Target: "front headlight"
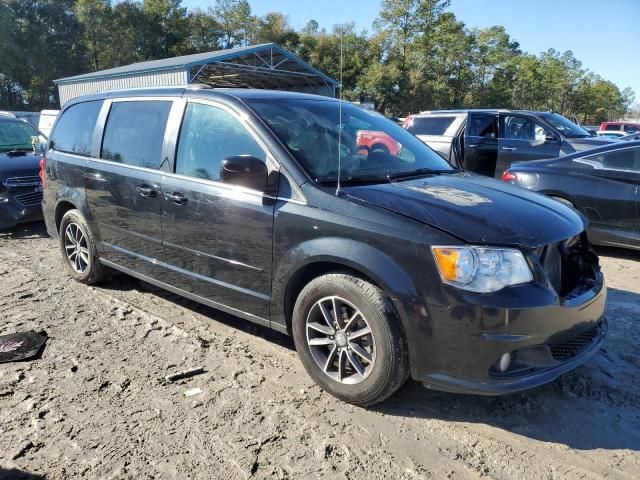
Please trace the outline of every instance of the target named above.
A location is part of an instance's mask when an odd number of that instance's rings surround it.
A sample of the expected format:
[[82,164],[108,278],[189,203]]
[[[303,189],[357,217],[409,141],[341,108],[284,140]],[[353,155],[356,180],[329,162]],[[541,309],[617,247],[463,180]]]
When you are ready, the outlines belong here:
[[465,290],[485,293],[497,291],[506,286],[526,283],[534,280],[528,264],[521,251],[514,249],[472,246],[434,246],[431,247],[441,278],[443,282]]

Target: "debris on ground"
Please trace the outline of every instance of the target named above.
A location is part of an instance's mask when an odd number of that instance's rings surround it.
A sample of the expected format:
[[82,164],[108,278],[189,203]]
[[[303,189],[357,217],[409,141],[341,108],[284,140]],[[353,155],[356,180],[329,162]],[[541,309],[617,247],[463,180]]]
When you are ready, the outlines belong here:
[[201,367],[197,367],[172,374],[165,376],[164,378],[166,382],[176,382],[176,381],[192,377],[201,374],[205,373],[205,369]]
[[[34,331],[28,331],[26,332],[19,332],[0,336],[0,363],[4,363],[11,362],[28,360],[37,356],[41,351],[47,339],[46,332],[38,333]],[[26,299],[31,297],[22,297]]]
[[197,395],[203,392],[202,391],[200,388],[192,388],[194,389],[190,389],[184,392],[184,396],[189,397]]

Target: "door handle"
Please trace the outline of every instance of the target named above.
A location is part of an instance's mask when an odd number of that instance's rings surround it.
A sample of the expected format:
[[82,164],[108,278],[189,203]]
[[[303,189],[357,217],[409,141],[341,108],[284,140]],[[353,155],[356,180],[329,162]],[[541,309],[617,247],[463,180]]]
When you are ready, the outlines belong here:
[[105,182],[107,182],[107,179],[103,177],[100,173],[84,173],[83,176],[84,179],[92,181]]
[[518,149],[515,147],[502,147],[502,150],[509,151],[515,151]]
[[479,144],[470,144],[466,146],[469,148],[478,148],[479,146]]
[[155,197],[156,195],[156,189],[152,187],[144,185],[142,185],[136,187],[136,192],[137,190],[138,194],[144,197]]
[[187,203],[188,202],[188,198],[184,196],[185,195],[180,192],[166,192],[168,193],[164,193],[164,196],[165,200],[171,201],[176,204],[179,205],[183,205]]

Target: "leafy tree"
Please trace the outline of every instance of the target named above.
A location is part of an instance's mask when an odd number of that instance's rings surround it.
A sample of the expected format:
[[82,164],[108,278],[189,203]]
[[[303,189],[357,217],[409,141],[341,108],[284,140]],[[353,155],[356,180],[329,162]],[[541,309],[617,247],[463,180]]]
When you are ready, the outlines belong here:
[[250,39],[252,44],[257,44],[273,42],[278,44],[287,49],[294,50],[298,47],[300,36],[289,24],[285,15],[277,12],[270,12],[260,19],[256,19],[256,26]]
[[184,46],[186,54],[218,50],[223,34],[221,28],[211,11],[205,12],[199,9],[197,9],[188,13],[187,21],[188,25],[188,35]]
[[108,48],[111,38],[109,33],[111,29],[111,4],[110,0],[76,0],[74,8],[78,21],[82,24],[83,30],[83,42],[89,67],[92,70],[98,70],[105,67],[105,63],[103,60],[104,53]]
[[372,33],[356,31],[354,24],[343,24],[326,31],[313,19],[298,31],[290,25],[285,14],[273,11],[259,18],[252,14],[249,0],[217,0],[211,9],[188,11],[179,0],[0,0],[0,104],[1,108],[38,109],[57,104],[57,90],[52,83],[54,79],[146,60],[268,42],[278,43],[336,79],[340,77],[340,50],[343,54],[342,95],[348,99],[373,102],[377,109],[387,113],[415,112],[423,109],[466,107],[494,107],[554,110],[569,116],[576,115],[585,123],[623,117],[634,109],[635,94],[629,87],[622,91],[611,82],[584,69],[571,51],[561,52],[550,49],[537,55],[524,53],[502,25],[470,30],[448,10],[450,0],[382,0],[381,10]]
[[184,49],[184,44],[188,36],[188,22],[186,16],[186,9],[181,4],[183,0],[144,0],[143,7],[143,11],[145,14],[145,24],[147,37],[150,41],[147,45],[148,51],[144,53],[146,58],[164,58],[174,55],[179,55]]
[[223,32],[223,37],[222,48],[231,48],[246,45],[255,27],[256,21],[255,17],[251,13],[251,8],[248,0],[216,0],[216,4],[212,11]]

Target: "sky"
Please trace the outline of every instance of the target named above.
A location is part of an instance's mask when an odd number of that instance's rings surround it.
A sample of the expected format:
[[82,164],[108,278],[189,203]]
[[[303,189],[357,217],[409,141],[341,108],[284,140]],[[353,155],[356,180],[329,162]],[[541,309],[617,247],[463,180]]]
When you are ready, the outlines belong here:
[[[583,67],[615,83],[621,89],[631,86],[636,96],[636,102],[640,102],[640,57],[634,50],[640,51],[640,0],[452,0],[450,10],[470,28],[482,28],[494,25],[503,25],[514,40],[518,41],[523,51],[536,54],[551,48],[559,51],[572,50],[576,58],[582,62]],[[284,13],[295,28],[300,29],[311,19],[316,20],[322,28],[330,29],[334,24],[355,22],[358,29],[372,31],[372,24],[379,12],[381,0],[249,0],[254,14],[261,15],[274,11]],[[214,0],[183,0],[183,4],[189,8],[206,8],[215,4]]]

